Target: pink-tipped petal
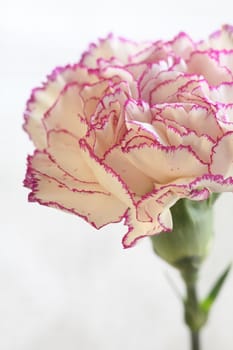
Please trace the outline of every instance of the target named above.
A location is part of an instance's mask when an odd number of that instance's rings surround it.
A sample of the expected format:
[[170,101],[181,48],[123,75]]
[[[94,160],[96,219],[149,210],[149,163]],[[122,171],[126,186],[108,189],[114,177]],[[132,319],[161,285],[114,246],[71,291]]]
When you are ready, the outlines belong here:
[[98,67],[98,62],[103,56],[107,60],[111,61],[114,60],[120,63],[125,64],[129,61],[130,56],[143,49],[148,44],[139,44],[132,41],[121,38],[115,37],[110,33],[106,38],[99,40],[98,44],[92,43],[89,47],[88,51],[84,53],[80,62],[82,66],[83,65],[92,68]]
[[[135,211],[133,210],[129,210],[126,216],[125,223],[128,227],[128,231],[123,238],[122,243],[124,247],[125,248],[129,248],[133,246],[140,239],[147,236],[151,236],[164,230],[164,229],[157,219],[156,221],[156,219],[152,222],[142,222],[138,220],[137,221],[137,216]],[[154,215],[156,216],[156,212]]]
[[210,35],[209,40],[205,42],[206,41],[201,42],[199,46],[202,48],[206,49],[207,48],[211,48],[216,50],[220,50],[225,49],[229,50],[233,49],[233,26],[229,25],[223,25],[222,28]]
[[37,202],[44,205],[67,211],[82,217],[96,228],[100,228],[105,225],[114,222],[120,222],[127,208],[123,203],[118,201],[115,196],[105,192],[101,193],[100,192],[78,191],[72,191],[64,185],[47,175],[42,174],[32,170],[31,177],[34,184],[32,191],[29,195],[29,200]]
[[233,176],[233,132],[229,132],[223,136],[214,147],[212,153],[212,161],[210,167],[211,173],[214,174],[220,174],[224,176],[225,177]]
[[65,130],[61,130],[57,131],[53,130],[48,135],[48,142],[49,146],[48,148],[48,152],[52,158],[56,163],[60,167],[65,170],[72,176],[82,181],[92,182],[96,182],[96,179],[92,169],[88,165],[83,158],[81,149],[79,145],[79,140],[73,135]]
[[225,178],[224,176],[217,174],[218,175],[209,174],[205,174],[202,176],[197,178],[191,182],[190,182],[189,186],[191,190],[191,194],[196,191],[200,191],[207,190],[211,193],[212,193],[233,192],[233,178],[231,177]]
[[110,192],[126,205],[129,207],[133,204],[132,198],[132,194],[127,186],[116,172],[97,157],[91,149],[84,139],[80,140],[80,144],[82,152],[82,156],[86,163],[92,171],[98,181],[106,190]]
[[148,176],[153,179],[157,183],[164,184],[173,181],[178,178],[183,177],[195,177],[207,171],[207,165],[201,162],[193,152],[187,147],[182,146],[178,147],[164,147],[155,145],[151,146],[146,145],[142,145],[142,146],[135,148],[130,149],[126,151],[127,157],[129,161],[136,167],[142,171]]
[[191,57],[187,63],[188,72],[192,74],[197,74],[204,77],[208,82],[211,85],[218,85],[224,82],[232,81],[232,75],[229,70],[225,67],[220,65],[220,64],[217,57],[209,52],[205,52],[197,51],[199,52],[194,52],[191,56]]
[[49,75],[46,83],[44,83],[42,87],[36,88],[32,90],[31,96],[26,105],[26,110],[24,114],[25,118],[24,128],[27,132],[35,145],[38,149],[42,149],[47,146],[46,133],[42,120],[47,110],[53,106],[64,87],[69,83],[74,82],[78,82],[79,84],[83,84],[86,82],[93,83],[98,80],[98,78],[95,73],[89,72],[86,68],[82,68],[77,65],[72,66],[68,66],[61,68],[57,68]]
[[48,133],[51,130],[62,130],[66,129],[70,133],[72,133],[76,136],[80,138],[84,136],[87,132],[87,124],[84,118],[83,113],[83,102],[79,95],[80,89],[77,83],[71,83],[67,84],[60,94],[56,102],[47,112],[43,120],[43,122]]
[[134,166],[133,164],[129,163],[127,158],[122,151],[120,146],[116,146],[109,151],[105,157],[104,162],[106,164],[117,172],[121,178],[127,185],[127,186],[131,188],[134,193],[139,196],[149,192],[153,189],[153,183],[152,179],[145,175],[145,173]]

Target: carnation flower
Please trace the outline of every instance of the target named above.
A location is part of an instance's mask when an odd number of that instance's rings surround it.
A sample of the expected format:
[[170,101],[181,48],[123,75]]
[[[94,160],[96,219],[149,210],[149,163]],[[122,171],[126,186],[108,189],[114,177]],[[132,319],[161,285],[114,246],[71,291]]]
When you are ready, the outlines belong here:
[[91,44],[88,50],[77,64],[56,68],[48,77],[43,86],[33,90],[26,107],[24,128],[30,136],[36,148],[34,154],[28,157],[28,167],[24,184],[30,189],[29,200],[77,214],[98,229],[105,225],[123,220],[128,230],[123,239],[123,247],[131,247],[139,238],[170,230],[173,226],[170,209],[181,197],[196,201],[207,199],[214,192],[233,191],[233,27],[223,26],[220,30],[211,35],[207,41],[195,42],[185,33],[181,33],[170,41],[162,41],[137,43],[110,35],[96,44]]

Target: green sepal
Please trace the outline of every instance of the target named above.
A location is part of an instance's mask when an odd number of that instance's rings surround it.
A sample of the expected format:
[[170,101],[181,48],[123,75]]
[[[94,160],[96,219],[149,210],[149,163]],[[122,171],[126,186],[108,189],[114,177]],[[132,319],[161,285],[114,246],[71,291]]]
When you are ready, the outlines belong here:
[[155,253],[161,257],[161,258],[180,270],[186,269],[187,264],[194,263],[197,268],[199,267],[208,254],[212,245],[213,239],[213,203],[216,198],[211,198],[211,199],[200,201],[193,201],[185,198],[178,200],[174,206],[170,209],[173,221],[173,227],[172,232],[165,232],[152,236],[151,239]]
[[212,193],[207,200],[208,204],[210,205],[214,205],[217,199],[220,197],[221,193]]
[[200,304],[201,309],[205,312],[208,313],[213,305],[223,286],[225,281],[228,276],[232,266],[232,263],[227,266],[227,267],[219,277],[211,289],[208,295],[207,296]]

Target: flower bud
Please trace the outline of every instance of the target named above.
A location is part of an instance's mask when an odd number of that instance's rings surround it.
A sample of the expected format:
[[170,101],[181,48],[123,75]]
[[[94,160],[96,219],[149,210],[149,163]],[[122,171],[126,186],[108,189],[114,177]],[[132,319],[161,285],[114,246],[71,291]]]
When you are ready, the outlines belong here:
[[211,196],[209,199],[201,201],[194,201],[186,199],[180,199],[171,209],[173,221],[173,228],[172,232],[163,232],[157,235],[151,236],[154,251],[163,259],[170,264],[182,270],[187,265],[187,261],[191,262],[197,269],[208,254],[212,245],[213,237],[213,208],[212,206],[215,194]]

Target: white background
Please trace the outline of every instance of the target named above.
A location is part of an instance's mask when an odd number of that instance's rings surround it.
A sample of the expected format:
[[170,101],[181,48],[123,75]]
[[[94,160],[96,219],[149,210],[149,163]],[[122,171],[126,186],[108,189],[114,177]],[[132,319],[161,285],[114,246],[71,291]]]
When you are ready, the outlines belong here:
[[[201,39],[224,23],[233,24],[233,6],[230,0],[212,1],[197,0],[193,1],[111,1],[70,0],[44,1],[0,1],[0,113],[1,117],[0,154],[1,159],[0,186],[0,348],[4,350],[140,350],[188,350],[188,335],[182,321],[182,312],[180,304],[167,282],[165,272],[169,273],[182,291],[182,286],[176,273],[153,254],[149,240],[145,239],[133,249],[122,250],[121,239],[125,229],[122,224],[109,226],[97,232],[77,217],[34,204],[27,203],[27,190],[21,186],[24,177],[26,156],[33,148],[21,127],[23,110],[31,89],[39,84],[54,66],[76,61],[89,42],[110,32],[138,40],[170,38],[181,30],[185,30],[196,39]],[[233,257],[233,195],[223,195],[216,205],[216,238],[213,252],[203,268],[200,284],[200,291],[203,296],[216,277]],[[233,274],[231,274],[213,310],[209,324],[203,334],[204,350],[231,350],[233,346]]]

